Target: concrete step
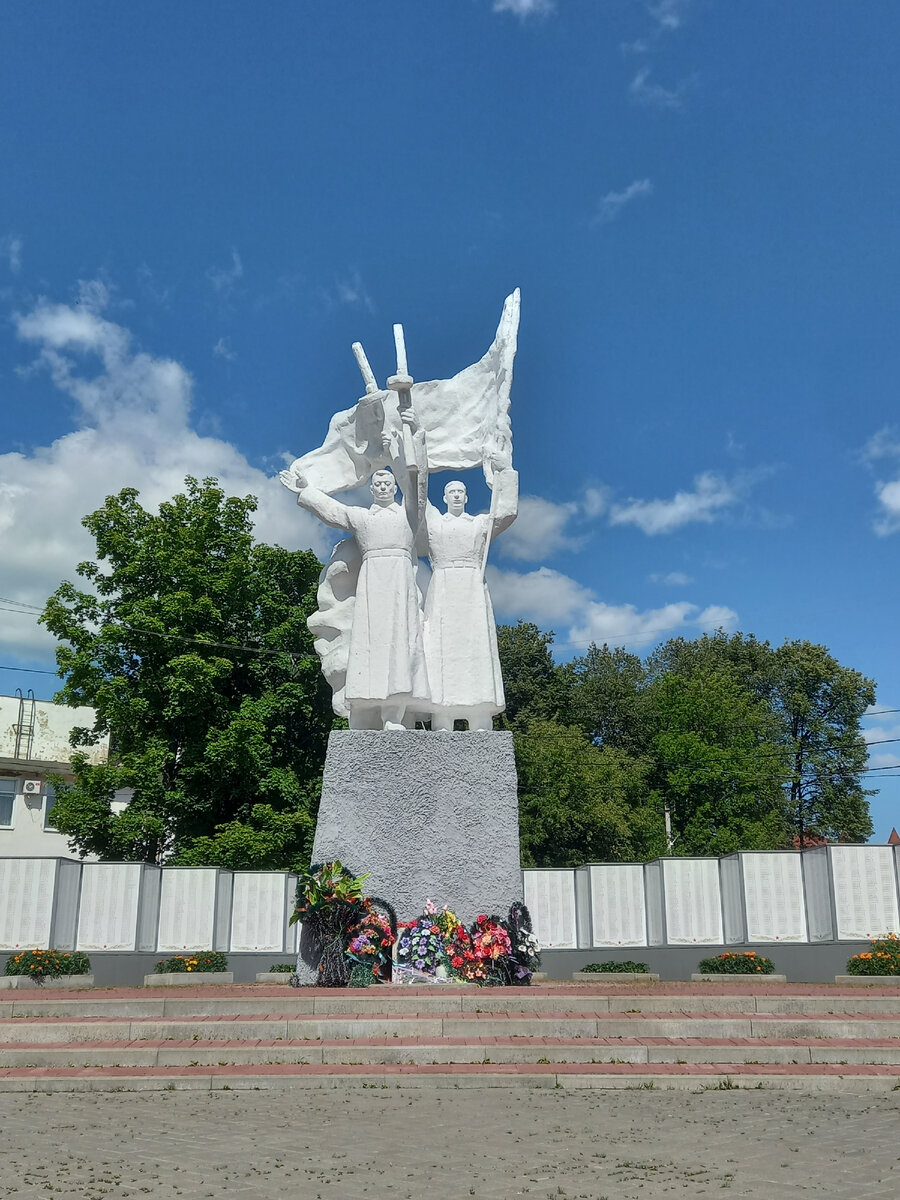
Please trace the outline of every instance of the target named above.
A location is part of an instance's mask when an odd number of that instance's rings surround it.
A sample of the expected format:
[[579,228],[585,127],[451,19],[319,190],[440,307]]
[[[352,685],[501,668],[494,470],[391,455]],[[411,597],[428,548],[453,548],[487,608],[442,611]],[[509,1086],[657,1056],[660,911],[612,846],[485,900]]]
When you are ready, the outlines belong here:
[[145,989],[94,989],[89,992],[15,992],[15,998],[0,1000],[0,1018],[36,1016],[69,1018],[104,1017],[154,1018],[159,1017],[266,1016],[274,1011],[284,1016],[362,1014],[527,1013],[574,1011],[585,1013],[677,1012],[686,1013],[838,1013],[900,1014],[900,991],[895,988],[867,988],[818,985],[665,984],[624,987],[620,985],[546,985],[530,988],[481,989],[456,987],[430,988],[381,987],[369,989],[286,989],[280,986],[253,985],[199,989],[153,989],[161,994],[149,996]]
[[798,1038],[900,1038],[900,1014],[836,1013],[789,1014],[767,1013],[742,1014],[726,1013],[631,1012],[607,1015],[578,1012],[479,1012],[411,1015],[377,1014],[290,1015],[134,1018],[103,1018],[19,1017],[0,1019],[0,1046],[20,1044],[173,1041],[335,1040],[368,1038],[473,1039],[501,1037],[578,1039],[658,1037],[667,1039]]
[[900,995],[894,990],[795,985],[784,987],[670,984],[635,986],[592,984],[519,989],[381,988],[366,990],[288,990],[279,986],[160,989],[153,997],[139,989],[19,994],[0,1003],[0,1090],[64,1090],[373,1087],[481,1087],[492,1086],[682,1088],[781,1087],[836,1091],[900,1090]]
[[900,1066],[813,1064],[718,1064],[691,1063],[515,1064],[461,1064],[411,1065],[268,1064],[179,1067],[0,1067],[0,1091],[46,1092],[50,1091],[235,1090],[369,1088],[390,1089],[514,1087],[583,1089],[612,1088],[675,1090],[788,1089],[823,1092],[891,1092],[900,1089]]
[[514,1064],[631,1063],[781,1064],[900,1065],[900,1042],[883,1039],[737,1039],[593,1038],[587,1039],[498,1037],[475,1039],[452,1038],[430,1041],[417,1038],[368,1038],[314,1041],[286,1040],[166,1042],[26,1043],[0,1048],[0,1067],[94,1067],[219,1066],[257,1064],[431,1065],[453,1063]]

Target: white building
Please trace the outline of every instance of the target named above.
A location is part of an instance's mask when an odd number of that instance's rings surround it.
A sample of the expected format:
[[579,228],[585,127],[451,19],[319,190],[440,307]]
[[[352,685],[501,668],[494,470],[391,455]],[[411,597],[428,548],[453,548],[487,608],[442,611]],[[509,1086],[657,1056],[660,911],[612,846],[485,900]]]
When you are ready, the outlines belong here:
[[[18,693],[14,696],[0,696],[0,857],[71,857],[67,838],[55,830],[52,823],[53,790],[47,776],[54,775],[71,778],[71,753],[69,734],[74,727],[92,727],[95,717],[94,710],[88,707],[71,708]],[[90,762],[99,764],[108,760],[109,738],[107,734],[96,745],[83,748]]]

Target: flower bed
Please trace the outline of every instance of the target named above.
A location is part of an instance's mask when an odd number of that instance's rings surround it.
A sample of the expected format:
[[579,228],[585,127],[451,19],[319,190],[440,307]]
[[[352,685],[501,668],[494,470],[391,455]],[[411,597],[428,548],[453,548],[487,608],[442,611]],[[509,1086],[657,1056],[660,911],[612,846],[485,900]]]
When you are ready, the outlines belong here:
[[158,962],[154,968],[154,974],[197,973],[220,973],[227,972],[227,958],[224,953],[203,951],[190,954],[180,954]]
[[5,964],[5,976],[26,976],[37,980],[89,975],[91,967],[88,955],[82,952],[67,952],[51,949],[36,949],[23,951],[10,957]]
[[774,974],[774,963],[768,958],[751,951],[745,952],[727,952],[717,956],[703,959],[699,963],[698,970],[701,974],[724,975],[748,975],[761,974],[770,975]]
[[649,973],[649,964],[642,962],[637,962],[630,960],[618,961],[594,962],[586,965],[582,968],[580,973],[614,973],[645,974]]
[[847,963],[847,974],[857,976],[889,976],[900,975],[900,939],[892,933],[886,937],[872,940],[868,951],[852,956]]

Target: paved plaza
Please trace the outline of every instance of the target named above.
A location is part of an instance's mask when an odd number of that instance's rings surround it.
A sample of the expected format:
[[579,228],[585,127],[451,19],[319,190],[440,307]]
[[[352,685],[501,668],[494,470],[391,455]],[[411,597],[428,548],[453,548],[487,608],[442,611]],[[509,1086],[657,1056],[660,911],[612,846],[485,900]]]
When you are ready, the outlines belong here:
[[347,1197],[444,1200],[525,1196],[621,1200],[703,1195],[772,1198],[816,1196],[890,1199],[900,1195],[900,1093],[881,1096],[722,1091],[655,1093],[640,1090],[572,1092],[522,1088],[437,1091],[377,1088],[270,1092],[65,1094],[0,1095],[0,1197],[27,1200],[62,1196],[83,1200],[188,1197],[330,1200]]

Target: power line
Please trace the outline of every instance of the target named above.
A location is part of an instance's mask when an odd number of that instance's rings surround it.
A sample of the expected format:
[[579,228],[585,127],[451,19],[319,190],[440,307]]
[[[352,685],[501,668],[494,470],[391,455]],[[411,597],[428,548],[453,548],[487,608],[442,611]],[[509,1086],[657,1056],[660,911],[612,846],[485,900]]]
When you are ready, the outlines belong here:
[[33,669],[0,664],[0,670],[15,671],[26,673],[36,673],[54,675],[58,674],[57,670],[43,669]]

